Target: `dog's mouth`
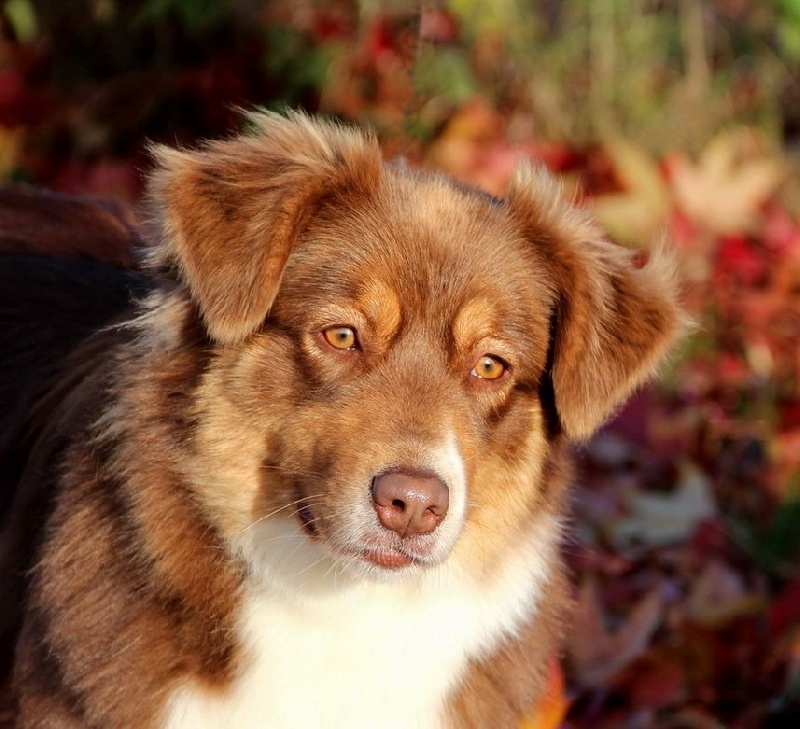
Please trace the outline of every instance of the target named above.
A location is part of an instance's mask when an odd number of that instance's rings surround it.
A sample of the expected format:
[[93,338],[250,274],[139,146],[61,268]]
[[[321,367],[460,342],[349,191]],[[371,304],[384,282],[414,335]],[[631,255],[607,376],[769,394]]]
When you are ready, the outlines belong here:
[[435,542],[429,539],[419,540],[401,540],[387,539],[375,536],[376,537],[365,537],[362,541],[366,544],[363,548],[357,551],[357,556],[370,565],[374,565],[387,570],[397,570],[414,565],[425,567],[431,566],[436,560],[433,555]]
[[399,571],[415,565],[425,567],[436,561],[432,557],[434,542],[431,538],[402,540],[395,535],[372,533],[363,535],[356,540],[350,541],[347,546],[330,544],[319,527],[319,522],[308,502],[300,500],[296,509],[296,514],[302,528],[308,537],[315,541],[324,541],[335,556],[347,562],[359,562],[368,567],[376,567],[388,571]]
[[417,560],[398,549],[390,548],[378,550],[371,549],[362,551],[360,556],[367,562],[382,568],[392,570],[402,569],[416,562]]

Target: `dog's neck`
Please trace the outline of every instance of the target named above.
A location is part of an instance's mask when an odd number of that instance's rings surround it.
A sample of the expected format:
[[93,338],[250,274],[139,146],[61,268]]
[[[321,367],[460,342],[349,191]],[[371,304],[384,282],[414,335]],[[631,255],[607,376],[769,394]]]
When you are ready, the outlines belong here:
[[463,568],[456,553],[441,566],[378,581],[338,563],[308,539],[289,518],[277,517],[257,523],[239,547],[251,571],[244,585],[238,631],[245,658],[238,678],[226,692],[217,695],[192,685],[177,692],[170,704],[169,729],[259,725],[253,717],[270,716],[269,726],[298,728],[332,725],[353,727],[444,727],[446,703],[472,659],[478,660],[515,632],[541,604],[558,548],[560,531],[553,519],[542,520],[540,528],[511,557],[485,571]]

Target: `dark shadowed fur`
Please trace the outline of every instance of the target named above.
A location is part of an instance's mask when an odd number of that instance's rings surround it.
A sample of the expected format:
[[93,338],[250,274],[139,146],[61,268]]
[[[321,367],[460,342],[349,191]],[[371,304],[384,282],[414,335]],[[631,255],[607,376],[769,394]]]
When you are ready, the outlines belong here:
[[[46,515],[57,455],[83,420],[66,402],[79,376],[73,353],[83,341],[130,310],[134,299],[144,295],[148,287],[143,276],[135,272],[87,258],[113,255],[112,237],[118,250],[127,252],[112,262],[122,264],[133,260],[137,237],[126,233],[123,225],[103,233],[103,225],[91,225],[91,203],[46,194],[41,198],[31,192],[3,191],[0,195],[0,427],[0,596],[0,682],[5,683],[23,602],[23,576],[36,549],[37,537]],[[57,217],[59,242],[72,234],[71,249],[54,245],[56,256],[43,254],[52,241],[40,225],[36,233],[17,225],[21,210],[28,216],[58,210],[58,204],[79,206],[80,219],[71,219],[69,211]],[[71,410],[60,430],[56,424],[60,410]],[[24,252],[25,234],[30,234],[29,250],[41,246],[42,252]],[[46,212],[37,208],[40,199],[46,200]],[[100,208],[103,216],[110,215],[105,207]]]

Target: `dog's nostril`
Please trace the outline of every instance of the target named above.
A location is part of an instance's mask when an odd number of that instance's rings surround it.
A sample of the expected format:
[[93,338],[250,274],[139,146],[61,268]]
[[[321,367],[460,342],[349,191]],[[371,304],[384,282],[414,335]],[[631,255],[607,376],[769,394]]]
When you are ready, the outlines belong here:
[[404,537],[432,533],[445,517],[449,506],[449,490],[446,484],[436,475],[430,472],[410,469],[401,469],[379,475],[373,479],[372,490],[372,501],[380,522],[385,527]]

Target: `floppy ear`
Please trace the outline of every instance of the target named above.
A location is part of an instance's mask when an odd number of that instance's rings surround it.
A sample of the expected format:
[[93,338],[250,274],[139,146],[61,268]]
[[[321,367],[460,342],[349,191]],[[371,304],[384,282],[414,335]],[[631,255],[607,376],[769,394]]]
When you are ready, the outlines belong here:
[[200,311],[210,337],[221,343],[239,342],[253,332],[265,318],[278,292],[283,269],[293,244],[322,198],[342,189],[369,192],[380,183],[382,160],[377,142],[371,135],[312,119],[298,112],[286,116],[260,111],[247,116],[252,128],[246,135],[226,140],[209,142],[196,151],[180,151],[158,146],[152,150],[158,165],[150,180],[149,195],[162,231],[161,241],[152,258],[158,264],[175,265]]
[[507,198],[508,207],[521,221],[538,260],[547,267],[556,286],[551,338],[550,369],[556,408],[563,431],[568,437],[581,439],[590,436],[634,388],[655,371],[684,328],[685,320],[677,302],[677,285],[672,260],[660,247],[653,250],[646,265],[638,266],[633,252],[610,243],[585,212],[574,207],[563,198],[555,181],[544,171],[522,166],[511,182]]

